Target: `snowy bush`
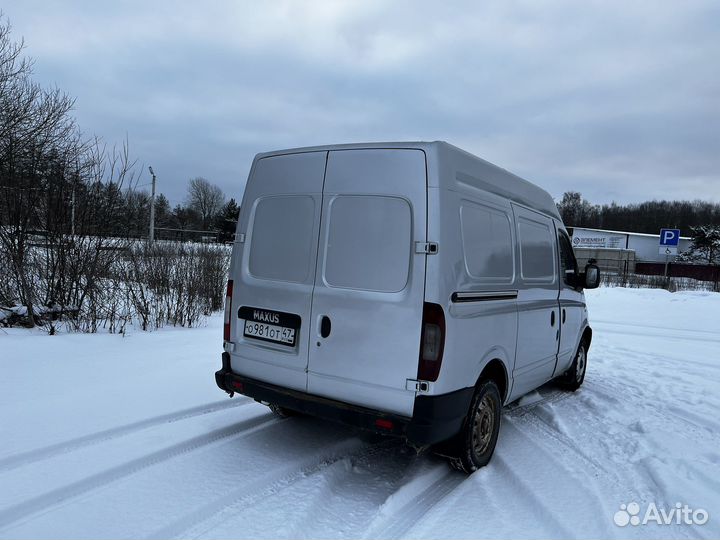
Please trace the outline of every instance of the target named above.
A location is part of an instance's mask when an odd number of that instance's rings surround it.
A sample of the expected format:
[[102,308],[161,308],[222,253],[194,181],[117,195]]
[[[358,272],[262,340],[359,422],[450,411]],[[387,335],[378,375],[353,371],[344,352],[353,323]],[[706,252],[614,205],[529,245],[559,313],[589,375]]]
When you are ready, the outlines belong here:
[[609,287],[644,288],[648,288],[665,289],[672,292],[679,291],[718,291],[717,287],[717,283],[710,281],[703,281],[685,277],[666,277],[658,275],[624,274],[601,273],[601,285]]
[[196,326],[201,318],[222,308],[224,286],[229,265],[230,249],[225,246],[198,244],[150,243],[142,242],[133,245],[129,250],[120,272],[128,289],[134,311],[143,329],[157,328],[167,324],[183,326]]
[[[43,325],[52,335],[60,326],[69,331],[94,333],[102,329],[112,333],[124,331],[127,325],[135,322],[145,331],[169,325],[191,327],[200,324],[204,317],[222,308],[231,250],[228,246],[201,244],[115,240],[89,237],[60,245],[50,244],[33,247],[25,265],[26,279],[30,281],[33,298],[33,322]],[[9,325],[28,324],[28,310],[19,303],[12,276],[5,272],[0,299],[0,324]]]

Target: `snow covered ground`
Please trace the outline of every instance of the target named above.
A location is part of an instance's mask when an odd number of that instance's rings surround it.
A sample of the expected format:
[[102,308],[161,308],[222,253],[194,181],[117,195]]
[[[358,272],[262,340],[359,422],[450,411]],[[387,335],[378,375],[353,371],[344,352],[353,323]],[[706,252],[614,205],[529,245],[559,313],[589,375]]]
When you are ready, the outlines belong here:
[[[229,400],[214,386],[213,373],[219,366],[221,319],[214,317],[206,329],[172,329],[128,335],[44,335],[24,330],[0,330],[0,538],[197,538],[362,538],[608,537],[627,538],[703,538],[720,537],[720,294],[600,288],[587,294],[595,334],[585,384],[576,394],[563,393],[548,385],[507,408],[492,464],[468,478],[432,456],[418,456],[400,443],[309,418],[275,419],[266,408],[240,396]],[[630,518],[622,504],[642,518],[651,503],[667,513],[678,503],[708,512],[705,525],[615,525]]]

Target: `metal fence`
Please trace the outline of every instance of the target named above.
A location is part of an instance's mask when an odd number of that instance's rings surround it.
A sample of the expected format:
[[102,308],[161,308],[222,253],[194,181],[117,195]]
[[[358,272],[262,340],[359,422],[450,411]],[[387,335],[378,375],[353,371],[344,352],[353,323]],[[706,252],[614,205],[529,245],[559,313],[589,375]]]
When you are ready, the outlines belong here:
[[679,263],[668,263],[666,276],[664,263],[652,263],[636,261],[634,250],[582,249],[576,249],[575,252],[580,270],[593,258],[601,271],[601,283],[607,286],[662,288],[673,291],[684,290],[720,291],[720,266],[714,265]]
[[[601,270],[601,284],[612,287],[645,288],[660,288],[672,291],[688,290],[720,292],[720,284],[718,267],[701,268],[706,265],[681,265],[677,263],[668,264],[668,275],[665,276],[665,265],[653,263],[632,263],[615,259],[600,259],[595,262]],[[587,261],[578,261],[581,271]]]
[[594,260],[604,275],[618,275],[625,276],[635,273],[636,269],[636,260],[634,250],[597,248],[595,249],[582,248],[574,250],[580,270],[591,260]]

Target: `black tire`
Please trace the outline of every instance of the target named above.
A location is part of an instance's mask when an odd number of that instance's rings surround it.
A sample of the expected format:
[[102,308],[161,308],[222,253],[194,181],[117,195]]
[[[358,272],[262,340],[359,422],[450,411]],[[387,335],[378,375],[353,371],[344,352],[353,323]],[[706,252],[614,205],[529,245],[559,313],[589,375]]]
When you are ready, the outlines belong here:
[[280,418],[287,418],[299,415],[296,411],[274,404],[269,404],[268,406],[273,413]]
[[495,382],[491,380],[480,382],[474,394],[468,414],[462,429],[452,442],[453,449],[450,464],[455,468],[469,474],[488,464],[494,452],[497,441],[501,419],[502,399],[498,388]]
[[566,390],[574,392],[583,384],[587,367],[587,350],[588,350],[586,342],[582,340],[579,346],[572,364],[564,374],[557,380],[560,387]]

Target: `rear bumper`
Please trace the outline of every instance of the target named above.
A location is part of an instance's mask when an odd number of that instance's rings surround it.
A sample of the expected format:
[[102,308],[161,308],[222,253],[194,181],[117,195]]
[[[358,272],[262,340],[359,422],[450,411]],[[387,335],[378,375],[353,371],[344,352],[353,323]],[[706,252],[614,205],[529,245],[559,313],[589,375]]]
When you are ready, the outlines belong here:
[[440,442],[448,439],[460,431],[470,404],[474,391],[472,387],[437,396],[416,396],[413,415],[409,418],[281,387],[235,374],[230,369],[230,358],[228,353],[223,353],[223,368],[215,373],[216,384],[221,389],[229,393],[233,392],[242,394],[262,402],[271,403],[313,416],[358,427],[378,433],[389,434],[405,438],[415,445],[424,446]]

